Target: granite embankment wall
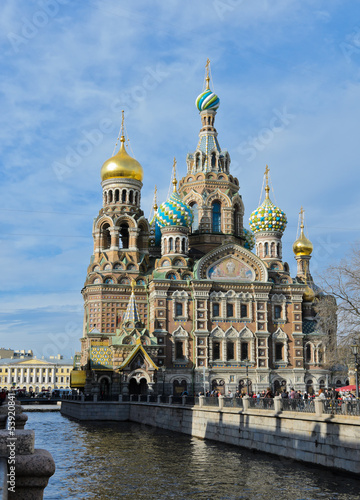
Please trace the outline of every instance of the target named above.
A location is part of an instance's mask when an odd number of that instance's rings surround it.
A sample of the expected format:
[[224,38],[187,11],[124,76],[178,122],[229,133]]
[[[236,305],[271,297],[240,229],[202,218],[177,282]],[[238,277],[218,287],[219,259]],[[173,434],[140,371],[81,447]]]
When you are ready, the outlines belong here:
[[291,412],[282,412],[249,408],[241,410],[230,408],[201,407],[197,406],[188,407],[153,403],[123,403],[87,402],[63,401],[62,414],[81,420],[127,420],[187,434],[200,438],[213,440],[277,455],[282,457],[342,470],[356,474],[360,474],[360,418],[352,416],[336,416],[324,414],[320,415]]

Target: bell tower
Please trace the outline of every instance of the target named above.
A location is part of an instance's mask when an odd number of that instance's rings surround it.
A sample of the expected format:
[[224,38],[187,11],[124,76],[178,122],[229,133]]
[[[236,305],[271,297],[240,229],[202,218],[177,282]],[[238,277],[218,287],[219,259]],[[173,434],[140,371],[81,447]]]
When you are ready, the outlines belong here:
[[217,138],[218,134],[214,126],[216,114],[220,104],[220,99],[210,88],[210,62],[208,58],[206,65],[205,82],[204,90],[197,98],[195,103],[199,112],[202,126],[199,133],[199,140],[195,152],[187,154],[187,175],[179,181],[179,193],[184,201],[191,207],[194,217],[189,238],[190,250],[196,253],[205,253],[222,244],[224,240],[244,245],[245,239],[243,228],[244,205],[239,194],[239,180],[230,174],[230,156],[227,150],[222,150]]

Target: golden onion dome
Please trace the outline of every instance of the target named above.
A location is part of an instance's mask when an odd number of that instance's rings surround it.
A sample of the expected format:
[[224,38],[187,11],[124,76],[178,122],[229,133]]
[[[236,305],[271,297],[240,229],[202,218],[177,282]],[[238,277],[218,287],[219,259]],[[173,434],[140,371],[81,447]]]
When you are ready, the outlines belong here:
[[315,298],[315,294],[314,290],[307,285],[304,291],[303,297],[303,301],[306,302],[313,302],[313,301]]
[[125,137],[121,135],[121,145],[119,150],[117,154],[106,161],[103,165],[101,169],[101,180],[104,181],[108,179],[119,178],[136,179],[134,180],[142,181],[143,177],[143,169],[139,162],[130,156],[127,152],[124,145],[125,141]]
[[311,242],[305,235],[302,228],[301,229],[300,237],[294,242],[293,247],[293,251],[296,256],[310,256],[313,250],[313,245]]

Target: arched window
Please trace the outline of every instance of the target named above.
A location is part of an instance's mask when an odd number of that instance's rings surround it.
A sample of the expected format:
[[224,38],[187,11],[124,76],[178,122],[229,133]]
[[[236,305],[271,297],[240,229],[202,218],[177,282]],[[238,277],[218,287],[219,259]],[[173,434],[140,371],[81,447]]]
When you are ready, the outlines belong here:
[[268,248],[268,244],[269,243],[265,242],[264,247],[264,257],[268,255],[269,251]]
[[212,231],[215,233],[220,233],[221,231],[221,204],[217,201],[215,201],[212,206]]
[[211,155],[211,166],[213,169],[216,165],[216,155],[217,154],[213,153]]
[[113,199],[113,193],[111,189],[108,194],[108,199],[109,203],[112,203]]
[[115,192],[115,202],[119,202],[119,189],[116,189]]
[[120,248],[128,248],[129,244],[129,227],[127,223],[124,223],[120,225],[119,235],[120,237]]
[[185,238],[183,238],[181,243],[182,249],[182,253],[185,254],[186,252],[186,242]]
[[199,217],[198,204],[196,203],[194,203],[190,205],[193,216],[193,220],[191,228],[193,233],[199,229]]
[[173,249],[173,238],[171,238],[173,237],[169,238],[169,251],[170,253]]
[[138,205],[138,192],[135,192],[135,205]]
[[132,189],[129,193],[129,203],[133,204],[133,192]]
[[195,159],[195,164],[196,170],[200,169],[200,155],[198,154],[196,154]]
[[311,360],[311,345],[309,344],[307,344],[305,350],[305,358],[307,362],[310,362]]
[[122,191],[122,203],[125,203],[126,201],[126,191],[124,188]]
[[102,249],[106,250],[107,249],[111,247],[111,238],[110,229],[109,231],[110,225],[108,224],[104,224],[102,227]]

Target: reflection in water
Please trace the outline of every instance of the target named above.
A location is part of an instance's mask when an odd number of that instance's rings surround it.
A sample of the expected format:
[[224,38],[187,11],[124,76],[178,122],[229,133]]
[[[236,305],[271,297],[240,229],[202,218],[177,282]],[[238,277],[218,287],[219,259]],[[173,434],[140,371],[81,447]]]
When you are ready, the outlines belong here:
[[45,491],[44,499],[109,500],[119,499],[128,500],[192,499],[231,500],[237,499],[252,500],[358,500],[360,481],[292,462],[288,459],[269,456],[210,441],[204,441],[184,435],[131,423],[102,423],[82,424],[69,420],[57,413],[30,412],[27,428],[35,429],[36,448],[44,448],[52,452],[56,465],[56,472]]

